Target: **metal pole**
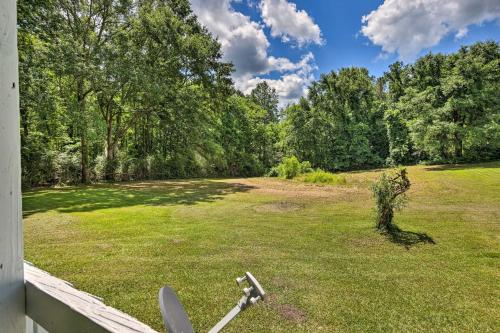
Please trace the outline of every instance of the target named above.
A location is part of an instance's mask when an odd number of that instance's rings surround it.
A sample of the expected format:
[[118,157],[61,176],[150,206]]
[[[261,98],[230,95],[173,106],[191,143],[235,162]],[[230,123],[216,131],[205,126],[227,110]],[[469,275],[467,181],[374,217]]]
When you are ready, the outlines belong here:
[[235,307],[227,313],[225,317],[220,320],[208,333],[217,333],[219,332],[232,320],[242,311],[243,307],[245,307],[247,303],[248,298],[245,296],[243,296]]
[[25,318],[22,232],[21,212],[20,159],[19,108],[19,94],[17,40],[16,5],[16,0],[0,0],[0,331],[7,333],[25,332],[26,326]]

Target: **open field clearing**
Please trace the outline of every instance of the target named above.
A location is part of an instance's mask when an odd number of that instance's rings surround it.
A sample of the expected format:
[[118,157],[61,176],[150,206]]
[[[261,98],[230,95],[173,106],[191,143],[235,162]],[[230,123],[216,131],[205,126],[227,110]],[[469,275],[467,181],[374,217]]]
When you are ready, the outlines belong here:
[[409,207],[396,215],[396,223],[403,231],[390,239],[375,231],[373,203],[369,186],[381,171],[345,173],[346,186],[322,186],[270,178],[151,181],[33,190],[24,193],[25,258],[56,276],[74,283],[75,287],[104,298],[105,302],[136,317],[158,330],[163,330],[157,299],[158,289],[166,283],[177,291],[197,331],[204,332],[219,320],[239,299],[240,291],[233,279],[248,270],[255,275],[269,294],[269,300],[244,312],[228,327],[227,332],[386,332],[390,331],[451,332],[499,332],[500,325],[500,162],[462,166],[417,166],[408,168],[411,184]]

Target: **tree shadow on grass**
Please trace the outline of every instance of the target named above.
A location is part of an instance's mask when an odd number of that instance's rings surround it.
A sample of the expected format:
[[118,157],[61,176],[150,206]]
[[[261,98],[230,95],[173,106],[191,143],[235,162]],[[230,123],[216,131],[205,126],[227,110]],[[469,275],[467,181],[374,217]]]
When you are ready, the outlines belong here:
[[452,164],[436,165],[432,165],[425,168],[426,171],[454,171],[463,170],[480,169],[484,168],[485,169],[497,168],[500,167],[500,161],[494,161],[490,162],[479,163],[469,164]]
[[64,213],[93,211],[101,209],[127,207],[141,205],[157,206],[168,205],[193,205],[203,202],[214,202],[230,194],[249,191],[254,187],[235,182],[206,180],[187,180],[183,181],[152,181],[109,184],[101,184],[63,188],[40,189],[26,192],[23,196],[23,216],[26,217],[36,213],[46,212],[51,210]]
[[397,226],[393,225],[392,227],[382,232],[386,237],[390,241],[396,244],[403,246],[408,250],[413,246],[423,243],[424,244],[436,244],[432,237],[425,233],[421,233],[409,231],[405,231],[401,229]]

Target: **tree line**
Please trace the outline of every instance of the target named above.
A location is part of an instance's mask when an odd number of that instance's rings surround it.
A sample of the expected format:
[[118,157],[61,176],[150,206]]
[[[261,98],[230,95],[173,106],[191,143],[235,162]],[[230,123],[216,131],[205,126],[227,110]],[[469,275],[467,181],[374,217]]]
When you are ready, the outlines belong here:
[[308,96],[285,110],[286,117],[284,121],[283,138],[287,153],[311,162],[313,166],[333,171],[358,169],[377,166],[422,163],[454,163],[490,160],[500,158],[500,48],[498,42],[490,41],[461,47],[458,52],[449,55],[429,54],[418,59],[414,64],[408,65],[398,62],[392,64],[383,76],[375,79],[363,68],[346,68],[324,75],[310,87]]
[[21,106],[22,178],[25,186],[60,183],[84,183],[97,180],[155,179],[214,176],[245,176],[264,175],[284,157],[293,155],[311,162],[312,167],[333,171],[348,170],[395,164],[468,162],[500,158],[500,48],[497,42],[485,42],[463,47],[453,55],[430,54],[409,65],[395,62],[381,78],[373,78],[365,68],[345,68],[324,75],[310,86],[308,94],[297,103],[279,109],[277,92],[264,81],[247,96],[236,90],[231,80],[232,64],[223,62],[220,44],[197,20],[186,0],[22,0],[18,4],[18,36]]

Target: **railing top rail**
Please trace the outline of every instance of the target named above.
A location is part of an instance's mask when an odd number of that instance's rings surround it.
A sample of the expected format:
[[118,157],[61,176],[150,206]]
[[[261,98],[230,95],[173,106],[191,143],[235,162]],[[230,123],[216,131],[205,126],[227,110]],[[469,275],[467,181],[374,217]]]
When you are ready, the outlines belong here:
[[51,333],[68,332],[137,333],[157,333],[153,329],[127,314],[104,304],[100,298],[74,288],[70,283],[55,277],[31,264],[25,262],[24,267],[26,291],[26,314],[32,319]]

